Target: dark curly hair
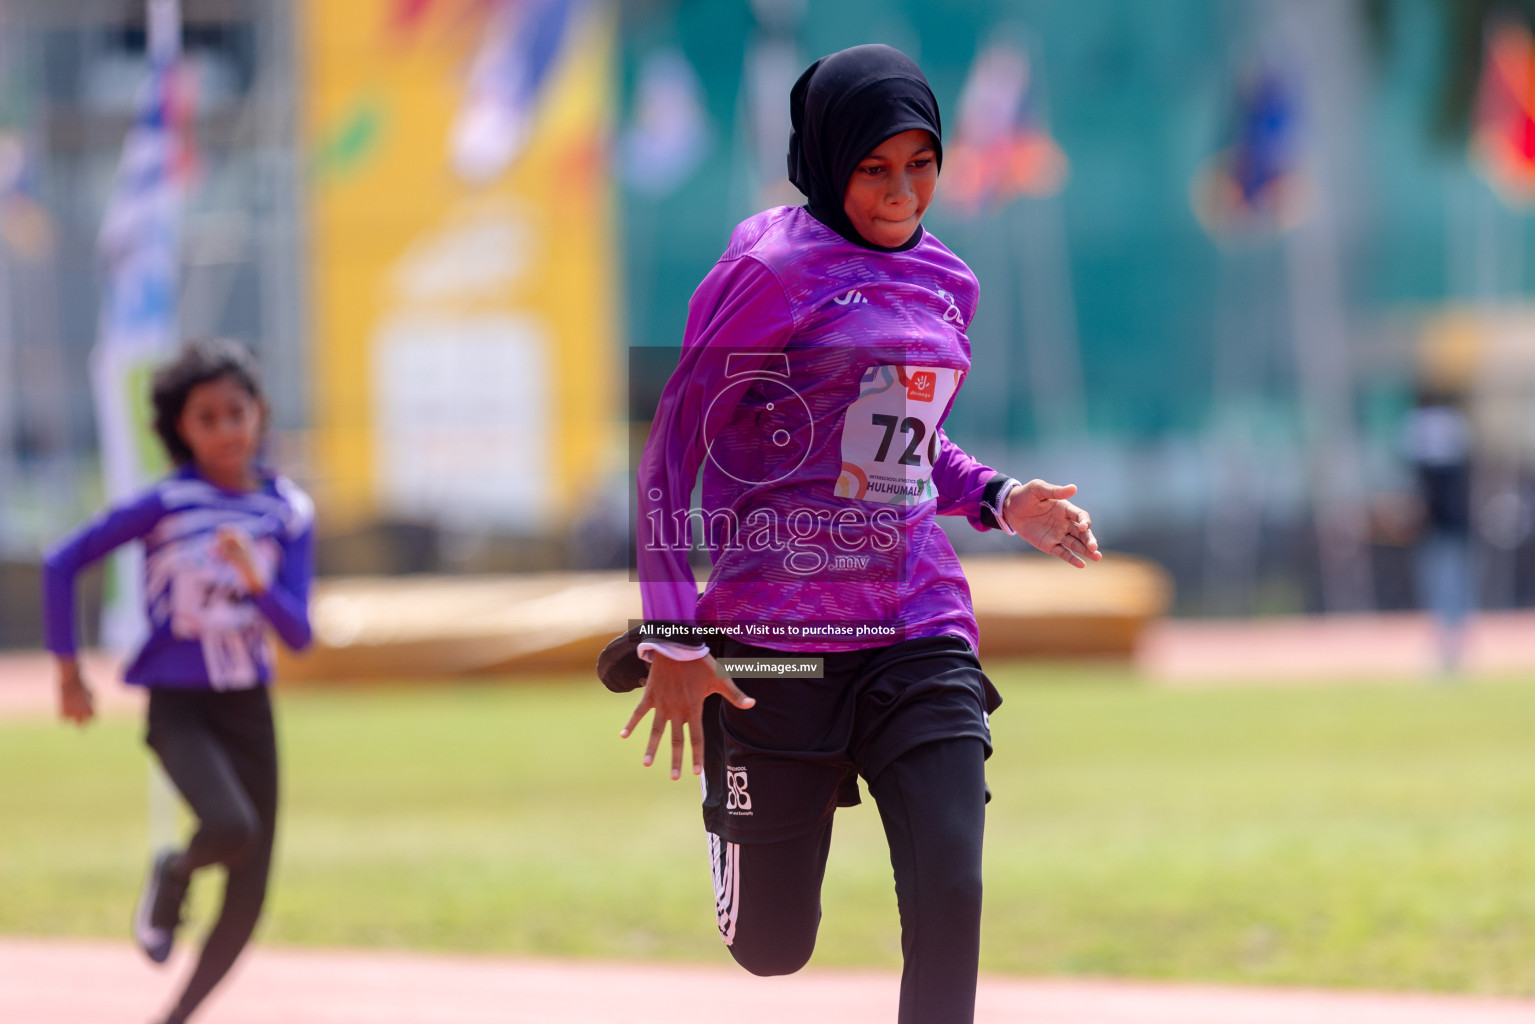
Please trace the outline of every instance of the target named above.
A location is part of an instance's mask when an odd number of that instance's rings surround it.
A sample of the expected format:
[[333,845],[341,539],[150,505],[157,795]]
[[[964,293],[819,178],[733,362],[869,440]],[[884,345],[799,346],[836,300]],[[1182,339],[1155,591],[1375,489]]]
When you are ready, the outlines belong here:
[[192,340],[185,343],[176,357],[156,370],[153,379],[151,393],[154,412],[154,429],[174,463],[179,466],[192,462],[193,453],[180,434],[178,424],[190,393],[197,386],[227,377],[232,379],[264,406],[266,401],[261,385],[258,367],[250,351],[238,341],[222,336]]

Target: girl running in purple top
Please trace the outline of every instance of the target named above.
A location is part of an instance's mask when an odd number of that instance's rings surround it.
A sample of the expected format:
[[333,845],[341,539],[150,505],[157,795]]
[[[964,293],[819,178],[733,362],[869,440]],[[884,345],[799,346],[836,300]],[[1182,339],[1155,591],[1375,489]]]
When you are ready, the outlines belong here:
[[[739,964],[761,975],[795,972],[811,955],[820,917],[819,895],[836,807],[857,803],[860,774],[880,809],[895,873],[904,960],[899,1019],[906,1024],[972,1021],[978,958],[988,716],[1001,700],[981,670],[969,590],[937,515],[963,515],[978,529],[1002,529],[1080,568],[1101,558],[1088,515],[1069,501],[1076,487],[1017,481],[970,458],[942,430],[943,421],[971,366],[966,329],[977,309],[977,283],[966,265],[920,225],[940,175],[942,148],[938,106],[919,68],[895,49],[871,44],[829,55],[808,68],[791,91],[790,177],[809,202],[759,213],[737,227],[726,252],[693,295],[680,363],[663,393],[638,472],[638,564],[649,632],[634,649],[649,664],[644,693],[622,736],[654,712],[644,763],[650,765],[670,724],[672,778],[680,778],[686,728],[704,793],[720,934]],[[813,678],[791,678],[770,665],[732,681],[715,671],[720,658],[809,662]],[[709,583],[700,597],[686,556],[699,529],[714,558]],[[689,507],[702,468],[702,507]]]
[[80,569],[128,541],[142,540],[146,552],[144,590],[150,634],[125,671],[126,682],[149,688],[147,741],[198,820],[197,828],[186,848],[163,850],[155,857],[133,921],[135,939],[153,961],[163,963],[170,954],[190,877],[198,869],[218,863],[228,869],[223,904],[192,975],[165,1024],[184,1023],[224,975],[247,943],[261,912],[269,875],[278,799],[277,754],[268,683],[272,674],[267,628],[296,650],[309,644],[308,598],[313,570],[313,505],[289,479],[264,470],[255,462],[267,412],[254,361],[242,345],[224,338],[191,343],[153,379],[154,426],[178,469],[141,495],[104,513],[48,551],[43,568],[46,643],[57,658],[62,715],[83,726],[94,716],[94,699],[76,661],[74,579]]

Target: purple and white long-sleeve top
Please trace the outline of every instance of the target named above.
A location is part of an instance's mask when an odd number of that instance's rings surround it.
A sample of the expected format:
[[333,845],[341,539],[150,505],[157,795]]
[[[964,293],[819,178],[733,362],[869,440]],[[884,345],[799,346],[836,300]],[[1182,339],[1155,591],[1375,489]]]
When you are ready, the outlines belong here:
[[[314,566],[314,505],[306,493],[285,477],[263,473],[261,487],[248,492],[226,491],[201,478],[187,465],[133,499],[106,511],[49,550],[44,558],[43,587],[46,645],[55,655],[72,656],[76,651],[74,581],[79,570],[123,544],[141,539],[145,547],[144,595],[150,634],[125,670],[125,680],[132,684],[182,689],[240,690],[270,682],[272,657],[266,634],[268,624],[292,649],[307,647],[311,637],[308,601]],[[223,525],[239,526],[252,537],[257,571],[267,583],[262,594],[249,594],[238,572],[214,552],[215,532]]]
[[[693,295],[680,360],[661,397],[638,471],[638,567],[646,620],[721,625],[752,644],[789,651],[860,649],[912,638],[949,634],[978,642],[969,589],[937,515],[965,515],[977,529],[998,528],[1001,497],[1012,481],[964,453],[941,428],[971,362],[965,328],[977,308],[978,286],[968,267],[929,233],[906,252],[875,251],[850,243],[796,206],[761,212],[737,227],[727,250]],[[713,570],[701,597],[687,558],[691,540],[701,533],[713,557]],[[703,472],[701,504],[690,504],[700,468]]]

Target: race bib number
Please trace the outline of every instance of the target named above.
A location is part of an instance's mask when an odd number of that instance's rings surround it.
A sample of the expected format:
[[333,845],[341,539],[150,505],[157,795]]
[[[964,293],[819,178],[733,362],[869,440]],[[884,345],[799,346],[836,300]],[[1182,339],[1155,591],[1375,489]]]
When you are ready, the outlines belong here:
[[888,364],[869,368],[861,382],[860,394],[845,413],[842,438],[842,471],[836,486],[836,495],[870,502],[899,505],[915,505],[937,497],[931,478],[939,447],[938,430],[942,417],[963,378],[963,370]]
[[[196,639],[219,633],[240,632],[259,622],[259,613],[251,602],[243,584],[235,570],[214,553],[211,535],[205,535],[168,547],[159,554],[150,572],[163,571],[168,577],[172,633],[181,639]],[[257,541],[253,548],[257,570],[264,579],[272,579],[275,556],[270,541]]]

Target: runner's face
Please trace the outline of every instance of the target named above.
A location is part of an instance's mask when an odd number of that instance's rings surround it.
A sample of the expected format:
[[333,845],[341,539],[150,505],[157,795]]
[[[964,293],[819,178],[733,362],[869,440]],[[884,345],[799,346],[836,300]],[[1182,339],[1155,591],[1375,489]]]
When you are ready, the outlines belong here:
[[899,246],[908,241],[916,230],[932,198],[938,177],[937,155],[931,134],[925,130],[914,129],[892,136],[861,160],[849,179],[844,198],[844,210],[858,233],[869,242],[886,248]]
[[239,479],[246,474],[257,450],[265,414],[264,406],[233,377],[225,376],[193,387],[189,393],[178,423],[178,429],[200,469],[206,474],[222,478]]

